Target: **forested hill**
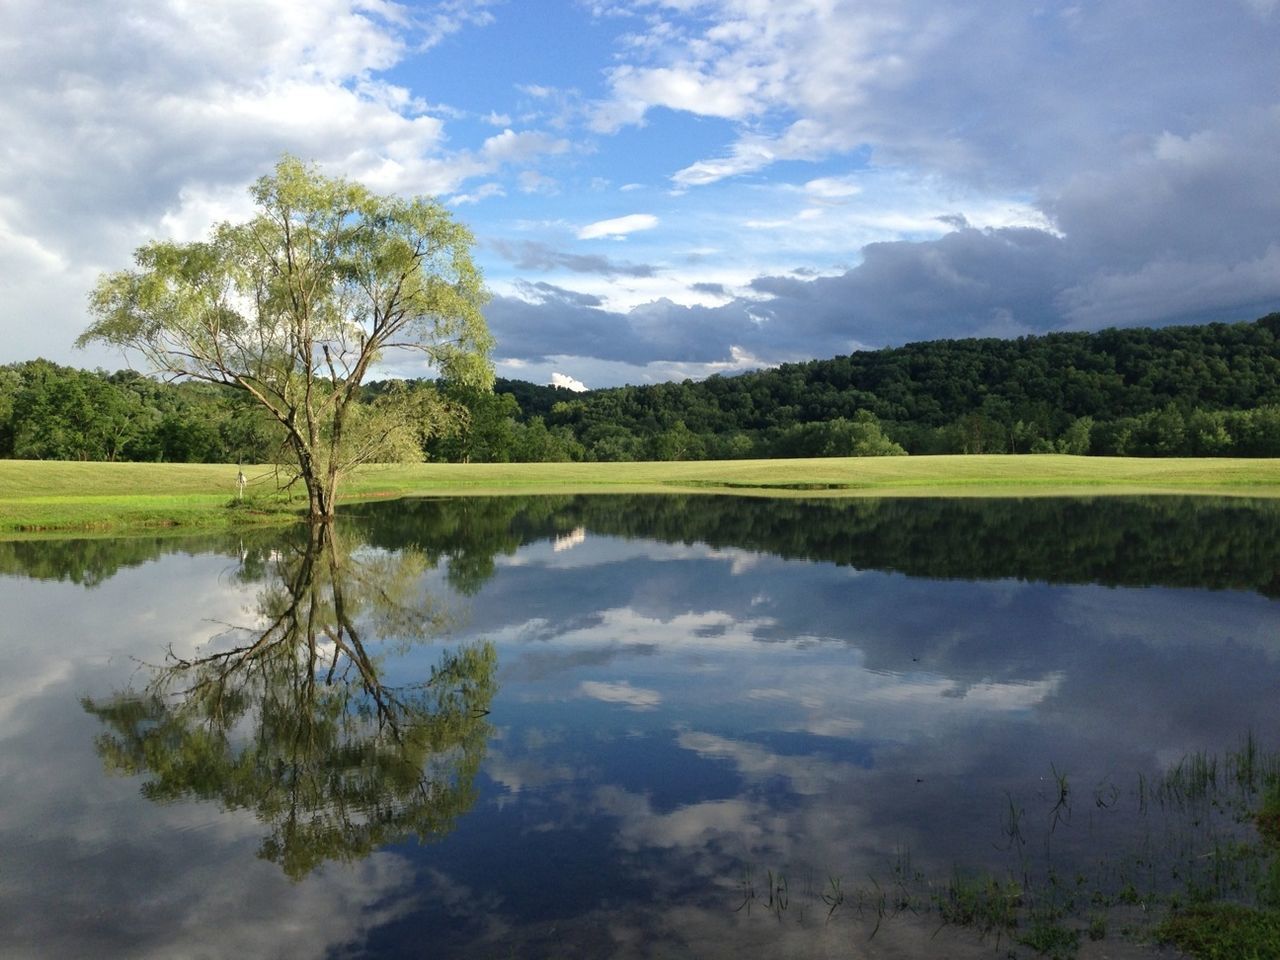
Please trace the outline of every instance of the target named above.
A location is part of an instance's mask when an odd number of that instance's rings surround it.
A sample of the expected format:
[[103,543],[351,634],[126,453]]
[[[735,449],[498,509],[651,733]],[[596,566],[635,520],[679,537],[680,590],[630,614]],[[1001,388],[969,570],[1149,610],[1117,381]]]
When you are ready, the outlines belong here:
[[[367,401],[389,390],[407,389],[424,412],[420,438],[425,458],[450,461],[631,460],[1047,451],[1137,456],[1280,456],[1280,312],[1249,323],[1060,333],[1014,340],[978,339],[927,342],[702,381],[602,389],[583,393],[501,379],[492,394],[442,382],[369,383]],[[36,360],[0,367],[0,458],[263,462],[275,457],[280,438],[264,413],[243,394],[201,382],[164,383],[131,371],[85,371]],[[446,433],[425,411],[465,410]]]
[[1105,330],[1097,333],[1057,333],[1011,340],[981,339],[931,341],[702,381],[597,390],[560,400],[544,413],[549,427],[568,427],[589,457],[608,459],[675,453],[682,456],[813,455],[843,452],[853,428],[873,416],[889,439],[913,453],[1060,451],[1144,455],[1280,455],[1280,312],[1246,323]]

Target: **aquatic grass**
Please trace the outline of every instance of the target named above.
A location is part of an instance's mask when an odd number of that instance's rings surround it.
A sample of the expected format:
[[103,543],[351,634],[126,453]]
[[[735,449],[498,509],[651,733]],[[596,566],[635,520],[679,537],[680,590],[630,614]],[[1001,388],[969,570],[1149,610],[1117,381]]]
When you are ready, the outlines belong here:
[[845,902],[845,894],[841,886],[842,878],[837,876],[829,876],[827,886],[822,894],[822,900],[829,908],[825,918],[829,922],[834,914]]
[[1071,815],[1071,802],[1070,797],[1071,791],[1068,779],[1065,773],[1060,773],[1052,763],[1050,767],[1053,781],[1056,792],[1056,798],[1050,811],[1050,833],[1052,834],[1060,823],[1069,823]]
[[1262,801],[1254,817],[1258,831],[1263,840],[1274,848],[1280,848],[1280,784],[1272,782],[1266,786]]
[[785,874],[775,875],[771,869],[768,873],[768,899],[765,906],[778,920],[782,920],[782,915],[788,908],[790,902],[789,881]]
[[1080,946],[1080,931],[1059,922],[1061,917],[1054,912],[1032,915],[1028,930],[1013,937],[1017,942],[1033,949],[1039,954],[1052,960],[1073,960]]
[[972,928],[984,936],[995,934],[997,938],[1011,935],[1018,925],[1019,910],[1023,902],[1023,889],[1017,882],[1007,879],[1003,880],[990,874],[967,876],[957,870],[947,885],[933,894],[931,899],[943,926],[951,925]]
[[[1071,818],[1073,787],[1069,771],[1052,764],[1034,793],[1044,815],[1028,818],[1025,801],[1006,791],[998,819],[1001,838],[991,846],[1015,861],[1005,870],[957,864],[941,883],[915,868],[909,853],[900,847],[886,864],[887,880],[869,875],[869,885],[848,893],[838,873],[829,873],[827,886],[818,892],[809,885],[795,894],[812,900],[829,924],[850,904],[872,924],[871,939],[890,921],[904,912],[937,917],[935,935],[945,927],[963,928],[1060,960],[1075,957],[1083,942],[1116,936],[1174,943],[1194,957],[1280,958],[1280,751],[1264,750],[1255,735],[1248,732],[1237,747],[1221,753],[1191,752],[1156,775],[1137,774],[1128,792],[1110,774],[1098,783],[1090,815]],[[1116,847],[1108,823],[1137,834],[1134,843]],[[769,871],[771,911],[778,918],[778,874]],[[1043,847],[1028,842],[1027,823],[1043,833]],[[803,922],[805,903],[787,900],[797,921]],[[1108,844],[1094,862],[1087,853],[1090,843]]]
[[1276,960],[1280,955],[1280,910],[1255,908],[1236,903],[1222,902],[1197,905],[1172,913],[1155,928],[1153,936],[1158,942],[1173,945],[1197,960]]

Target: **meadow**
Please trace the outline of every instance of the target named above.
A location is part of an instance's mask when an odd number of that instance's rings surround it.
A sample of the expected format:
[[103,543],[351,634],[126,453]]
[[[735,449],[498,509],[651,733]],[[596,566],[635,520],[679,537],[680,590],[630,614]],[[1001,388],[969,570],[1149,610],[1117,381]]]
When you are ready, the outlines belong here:
[[[617,492],[689,492],[778,496],[1019,496],[1187,493],[1213,495],[1280,496],[1280,459],[1154,459],[1078,457],[1061,455],[950,455],[944,456],[618,463],[408,464],[366,466],[348,477],[341,491],[346,502],[407,496]],[[237,501],[235,465],[118,463],[0,460],[0,534],[69,531],[119,532],[166,527],[214,528],[246,524],[289,522],[300,507],[299,489],[287,489],[273,467],[245,467],[248,482],[243,501]]]

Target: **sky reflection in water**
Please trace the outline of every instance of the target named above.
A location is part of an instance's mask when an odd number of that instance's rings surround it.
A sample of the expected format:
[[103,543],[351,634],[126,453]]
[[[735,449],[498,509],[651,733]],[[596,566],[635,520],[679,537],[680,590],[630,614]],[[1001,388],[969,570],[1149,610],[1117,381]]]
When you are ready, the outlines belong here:
[[[373,599],[358,606],[355,628],[381,656],[380,678],[395,689],[426,680],[450,653],[492,642],[498,664],[480,766],[438,764],[462,807],[420,843],[412,830],[391,831],[368,856],[335,840],[292,879],[264,854],[264,795],[290,781],[280,750],[240,763],[264,781],[259,794],[208,783],[152,801],[162,759],[133,777],[103,769],[106,724],[82,705],[141,694],[166,664],[239,643],[288,581],[291,544],[218,540],[0,544],[0,605],[8,666],[0,681],[0,951],[12,956],[339,955],[725,955],[765,949],[831,955],[956,955],[956,941],[902,923],[866,946],[866,921],[848,907],[827,923],[820,895],[829,878],[891,877],[901,867],[944,878],[958,865],[1004,869],[1010,862],[1006,812],[1016,806],[1034,859],[1068,867],[1126,841],[1135,821],[1103,807],[1131,808],[1134,785],[1194,750],[1230,750],[1251,730],[1275,749],[1280,651],[1275,581],[1280,555],[1280,511],[1274,504],[1206,501],[818,502],[670,498],[426,501],[368,507],[337,536],[352,566],[413,565],[405,602],[428,598],[447,627],[420,644],[398,643],[395,620]],[[350,782],[389,741],[369,736],[322,758],[321,771]],[[794,906],[781,924],[748,895],[771,870],[788,874]],[[223,731],[233,761],[263,732],[259,700]],[[1051,821],[1059,774],[1075,788],[1070,822]],[[360,820],[350,793],[328,793],[323,816]]]

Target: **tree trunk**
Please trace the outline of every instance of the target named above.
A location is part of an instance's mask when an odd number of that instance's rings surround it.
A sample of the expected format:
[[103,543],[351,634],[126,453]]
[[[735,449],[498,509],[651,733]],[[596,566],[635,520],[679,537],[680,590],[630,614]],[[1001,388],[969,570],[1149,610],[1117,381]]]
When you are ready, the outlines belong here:
[[328,523],[333,520],[334,499],[332,495],[332,490],[326,483],[327,478],[318,474],[315,461],[305,443],[299,437],[292,437],[291,441],[298,463],[299,476],[306,488],[308,497],[308,521],[313,524]]
[[334,504],[332,495],[330,490],[326,488],[325,478],[311,474],[304,478],[308,489],[309,509],[308,521],[313,524],[330,523],[334,518]]

